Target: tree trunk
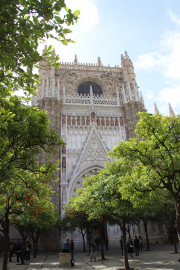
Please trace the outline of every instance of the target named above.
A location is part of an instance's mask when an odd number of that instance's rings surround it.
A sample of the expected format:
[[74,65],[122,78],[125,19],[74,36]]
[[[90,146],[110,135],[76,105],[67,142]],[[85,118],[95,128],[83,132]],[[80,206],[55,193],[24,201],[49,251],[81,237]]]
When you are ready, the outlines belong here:
[[127,251],[126,236],[126,218],[124,218],[123,221],[123,226],[121,226],[121,228],[123,236],[123,244],[124,256],[124,260],[125,270],[130,270],[128,259]]
[[24,252],[25,244],[25,240],[23,236],[22,248],[21,257],[21,264],[24,265]]
[[172,218],[171,221],[171,228],[173,241],[174,249],[175,253],[178,253],[177,249],[176,240],[174,229],[174,223]]
[[171,245],[173,245],[173,239],[171,227],[169,224],[168,228],[170,235],[170,237]]
[[100,227],[100,231],[101,245],[101,259],[104,260],[105,260],[104,253],[104,239],[102,231],[102,227]]
[[179,243],[180,245],[180,203],[179,199],[180,199],[179,197],[177,198],[176,199],[174,195],[175,206],[176,208],[176,216],[177,230]]
[[4,235],[5,244],[4,249],[3,267],[3,270],[7,270],[8,262],[9,245],[9,221],[8,214],[6,214],[5,217]]
[[38,254],[38,238],[36,238],[36,254]]
[[84,235],[82,231],[81,234],[82,232],[83,242],[83,250],[85,253],[85,238],[84,240],[85,233]]
[[32,232],[31,238],[33,242],[33,257],[36,258],[36,245],[33,233]]
[[88,232],[88,236],[89,246],[89,256],[91,252],[90,246],[91,248],[91,239],[92,231],[90,232]]
[[144,226],[146,237],[147,251],[151,250],[150,249],[149,242],[148,234],[147,225],[147,221],[143,220]]

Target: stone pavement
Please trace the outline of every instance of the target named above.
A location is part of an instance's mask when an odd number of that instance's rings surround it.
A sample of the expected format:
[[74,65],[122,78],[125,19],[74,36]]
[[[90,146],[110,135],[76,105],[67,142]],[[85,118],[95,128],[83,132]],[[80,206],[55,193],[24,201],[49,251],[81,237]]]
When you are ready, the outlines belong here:
[[[53,270],[72,269],[76,270],[80,269],[87,270],[91,269],[100,270],[117,270],[124,269],[124,262],[123,258],[121,254],[120,248],[116,248],[113,250],[111,250],[111,246],[109,251],[105,251],[105,257],[107,260],[100,261],[100,252],[97,252],[97,262],[91,262],[87,252],[75,252],[75,266],[68,268],[59,268],[59,258],[58,253],[54,252],[45,252],[37,255],[37,258],[32,258],[29,263],[26,263],[26,265],[17,265],[16,261],[16,257],[12,258],[13,262],[8,262],[8,269],[17,270],[35,270],[39,269],[48,270]],[[180,270],[180,262],[177,261],[180,257],[180,254],[174,254],[173,246],[169,245],[151,245],[151,251],[142,250],[139,257],[135,256],[132,260],[129,256],[129,261],[130,267],[139,270]],[[2,262],[3,260],[1,256],[0,261],[0,269],[2,269]]]

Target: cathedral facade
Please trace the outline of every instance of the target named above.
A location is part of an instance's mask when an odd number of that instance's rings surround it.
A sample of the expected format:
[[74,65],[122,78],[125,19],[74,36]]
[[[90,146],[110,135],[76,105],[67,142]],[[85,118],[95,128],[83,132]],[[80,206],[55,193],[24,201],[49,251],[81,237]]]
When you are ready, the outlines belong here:
[[[72,63],[61,63],[60,68],[50,67],[44,59],[40,62],[40,70],[41,82],[38,89],[37,96],[33,96],[32,105],[48,111],[48,117],[51,125],[62,138],[66,142],[66,146],[58,149],[52,156],[52,160],[60,159],[60,169],[57,175],[60,181],[56,183],[52,183],[52,189],[56,192],[51,201],[56,205],[59,212],[63,217],[63,208],[71,197],[76,196],[76,190],[81,187],[84,177],[93,174],[97,174],[99,170],[103,168],[107,159],[106,153],[114,148],[121,139],[125,141],[135,136],[134,131],[139,118],[136,114],[140,111],[146,111],[142,95],[139,91],[136,81],[133,64],[126,52],[121,57],[121,67],[117,66],[113,67],[107,66],[103,66],[99,57],[96,64],[83,64],[78,62],[77,55]],[[56,249],[60,248],[64,238],[60,241],[56,231],[52,233],[41,240],[47,243],[48,247],[51,247],[51,242],[55,243]],[[120,239],[120,229],[117,227],[108,227],[107,232],[109,240]],[[73,238],[75,241],[81,241],[79,233],[74,233]],[[134,228],[130,235],[141,233],[138,228]],[[42,153],[40,157],[40,163],[45,163],[45,155]],[[158,232],[154,230],[156,236]]]

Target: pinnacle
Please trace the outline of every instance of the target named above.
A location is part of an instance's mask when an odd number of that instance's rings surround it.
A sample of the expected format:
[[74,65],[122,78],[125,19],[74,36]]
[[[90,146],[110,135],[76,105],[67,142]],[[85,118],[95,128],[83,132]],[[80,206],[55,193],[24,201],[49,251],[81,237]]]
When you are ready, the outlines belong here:
[[173,116],[175,116],[175,114],[170,103],[169,104],[169,113],[170,117]]
[[159,111],[155,102],[154,103],[154,112],[159,114]]

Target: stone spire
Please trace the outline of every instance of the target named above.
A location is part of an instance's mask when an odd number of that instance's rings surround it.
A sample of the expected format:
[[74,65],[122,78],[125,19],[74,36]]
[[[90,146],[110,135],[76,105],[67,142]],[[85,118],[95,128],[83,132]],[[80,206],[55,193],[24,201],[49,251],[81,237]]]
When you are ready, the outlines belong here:
[[98,57],[98,66],[101,66],[102,65],[100,57]]
[[175,118],[175,114],[172,108],[170,102],[169,104],[169,113],[170,117],[174,116]]
[[77,55],[75,55],[74,63],[76,66],[78,62]]
[[157,107],[155,101],[154,104],[154,112],[158,114],[159,114],[159,111]]

